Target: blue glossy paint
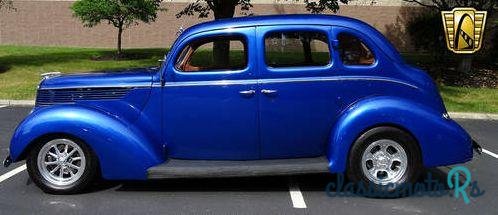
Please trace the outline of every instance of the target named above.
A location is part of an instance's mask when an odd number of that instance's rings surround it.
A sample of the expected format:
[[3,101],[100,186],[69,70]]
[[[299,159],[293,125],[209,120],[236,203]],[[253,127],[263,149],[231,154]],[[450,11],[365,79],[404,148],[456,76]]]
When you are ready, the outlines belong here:
[[[165,162],[168,158],[226,160],[244,160],[325,156],[329,159],[331,172],[341,172],[345,170],[350,147],[360,134],[370,128],[381,125],[389,125],[401,128],[413,135],[420,147],[424,165],[428,167],[465,162],[472,159],[471,137],[454,121],[441,117],[446,112],[436,86],[425,72],[405,64],[392,46],[377,30],[358,20],[337,16],[313,15],[286,15],[237,18],[203,23],[187,29],[176,41],[161,68],[137,69],[113,73],[68,75],[49,78],[41,82],[39,89],[44,90],[78,89],[103,88],[126,88],[130,91],[121,99],[75,100],[66,104],[38,105],[28,117],[18,126],[11,141],[10,154],[15,162],[25,158],[26,150],[41,137],[64,134],[79,138],[91,147],[98,157],[103,176],[108,179],[145,179],[148,168]],[[331,61],[329,65],[321,67],[268,68],[264,58],[264,35],[273,31],[286,31],[290,30],[319,31],[327,35],[330,42]],[[193,41],[219,35],[244,37],[247,43],[248,67],[235,71],[215,71],[199,73],[184,73],[173,67],[177,57],[183,48]],[[370,48],[377,58],[372,66],[344,66],[335,47],[337,35],[343,32],[357,36]],[[241,95],[239,91],[255,90],[253,95]],[[263,94],[260,90],[276,90],[271,94]]]
[[162,163],[164,159],[163,151],[153,139],[146,134],[147,131],[142,128],[138,128],[128,121],[124,120],[105,112],[93,108],[74,104],[76,105],[57,105],[38,108],[22,122],[15,132],[11,142],[10,153],[14,160],[18,160],[21,154],[28,145],[38,138],[48,135],[67,134],[82,140],[92,148],[98,157],[102,172],[103,177],[111,179],[145,179],[145,172],[148,167]]
[[54,77],[46,79],[40,84],[40,88],[47,89],[81,88],[102,87],[150,87],[152,83],[152,76],[157,73],[159,68],[148,68],[144,69],[132,69],[121,71],[110,71],[99,73],[75,74]]
[[344,172],[347,160],[343,156],[348,154],[351,145],[361,134],[370,128],[385,125],[389,125],[404,129],[414,136],[418,142],[421,150],[424,166],[431,167],[466,162],[472,159],[472,149],[470,136],[456,123],[452,120],[448,120],[439,116],[440,113],[423,104],[414,102],[406,98],[391,96],[377,96],[367,98],[353,104],[341,113],[330,134],[331,140],[331,146],[328,150],[327,156],[330,161],[331,172]]

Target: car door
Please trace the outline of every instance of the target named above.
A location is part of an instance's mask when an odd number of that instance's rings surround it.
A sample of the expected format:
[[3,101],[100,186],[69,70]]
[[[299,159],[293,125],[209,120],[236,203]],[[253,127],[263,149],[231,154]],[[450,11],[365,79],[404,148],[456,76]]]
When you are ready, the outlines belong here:
[[327,26],[299,25],[281,25],[283,26],[258,27],[257,31],[259,56],[258,61],[261,62],[259,68],[261,78],[259,88],[260,96],[260,131],[261,153],[262,158],[278,158],[311,157],[324,155],[325,148],[328,142],[331,128],[335,116],[338,111],[337,99],[339,94],[334,87],[334,68],[332,58],[329,33],[331,28]]
[[[162,93],[163,99],[163,131],[169,156],[173,158],[192,159],[225,159],[236,160],[255,159],[259,158],[257,111],[258,106],[256,90],[257,82],[254,78],[254,43],[255,27],[219,30],[199,33],[191,36],[178,44],[172,54],[172,60],[168,66],[166,78]],[[215,53],[214,50],[216,46],[229,50],[228,59],[220,60],[222,53]]]

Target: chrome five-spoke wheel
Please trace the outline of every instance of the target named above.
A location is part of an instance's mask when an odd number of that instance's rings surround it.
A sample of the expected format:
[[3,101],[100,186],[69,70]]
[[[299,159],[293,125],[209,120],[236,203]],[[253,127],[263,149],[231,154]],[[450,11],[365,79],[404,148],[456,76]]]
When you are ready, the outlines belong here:
[[351,148],[348,159],[348,168],[347,170],[348,178],[358,186],[367,186],[377,192],[367,193],[368,196],[375,196],[380,195],[386,191],[392,194],[396,194],[403,195],[403,192],[395,192],[406,187],[416,182],[421,171],[423,169],[420,150],[417,141],[406,131],[395,127],[385,126],[372,128],[360,135]]
[[363,153],[361,162],[362,164],[362,169],[363,173],[368,179],[376,184],[385,185],[398,182],[405,172],[407,168],[407,161],[408,163],[406,152],[400,144],[392,140],[384,139],[376,141],[369,145]]
[[49,142],[42,147],[38,155],[37,162],[38,168],[42,177],[54,185],[62,187],[69,185],[80,179],[85,169],[86,159],[82,149],[73,141],[66,139],[56,139]]

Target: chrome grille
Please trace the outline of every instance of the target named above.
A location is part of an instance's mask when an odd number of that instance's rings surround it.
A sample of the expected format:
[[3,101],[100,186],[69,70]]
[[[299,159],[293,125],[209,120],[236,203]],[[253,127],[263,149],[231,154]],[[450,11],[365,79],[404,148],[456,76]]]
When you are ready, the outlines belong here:
[[68,103],[72,103],[77,101],[88,100],[112,100],[124,98],[131,88],[90,88],[88,89],[42,89],[37,91],[36,105],[47,105]]

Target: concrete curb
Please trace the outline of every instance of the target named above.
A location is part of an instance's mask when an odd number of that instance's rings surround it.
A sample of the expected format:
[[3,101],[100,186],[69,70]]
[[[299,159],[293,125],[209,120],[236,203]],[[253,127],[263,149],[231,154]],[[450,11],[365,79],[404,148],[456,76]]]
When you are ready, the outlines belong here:
[[460,119],[473,119],[490,120],[498,120],[498,114],[484,113],[476,113],[458,112],[450,112],[447,114],[449,114],[451,118]]
[[[498,114],[484,113],[480,113],[460,112],[449,112],[450,117],[456,119],[469,119],[490,120],[498,120]],[[35,102],[34,100],[0,100],[0,106],[23,106],[25,107],[34,106]]]
[[3,105],[12,106],[33,106],[35,105],[35,101],[33,100],[0,100],[0,106],[5,106]]

